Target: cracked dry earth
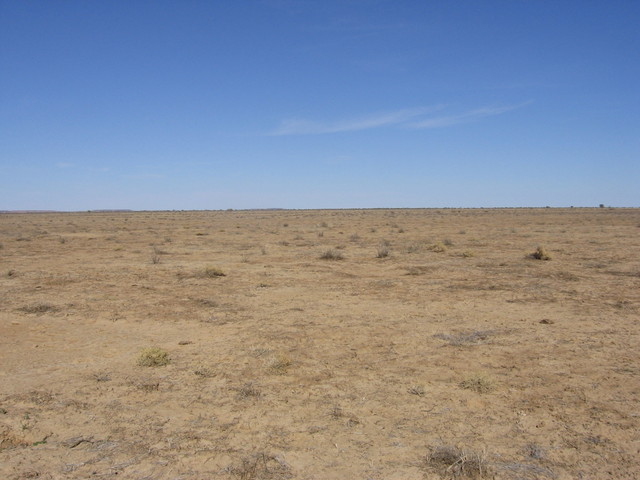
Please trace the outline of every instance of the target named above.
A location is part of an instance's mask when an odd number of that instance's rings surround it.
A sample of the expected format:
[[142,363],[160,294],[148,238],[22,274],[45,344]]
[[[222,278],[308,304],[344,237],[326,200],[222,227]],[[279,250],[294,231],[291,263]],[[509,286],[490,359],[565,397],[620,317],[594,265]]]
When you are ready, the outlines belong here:
[[[106,212],[0,214],[0,479],[77,479],[98,478],[165,479],[422,479],[426,478],[567,479],[640,478],[640,209],[575,209]],[[153,346],[167,355],[168,365],[143,366],[140,353]],[[539,261],[530,256],[541,245],[552,259]]]

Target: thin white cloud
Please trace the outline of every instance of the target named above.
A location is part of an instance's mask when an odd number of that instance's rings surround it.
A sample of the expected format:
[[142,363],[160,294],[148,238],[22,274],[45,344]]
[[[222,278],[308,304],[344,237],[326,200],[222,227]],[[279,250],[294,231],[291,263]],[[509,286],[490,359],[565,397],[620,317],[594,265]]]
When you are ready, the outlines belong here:
[[525,106],[533,102],[529,101],[520,104],[500,107],[485,107],[476,109],[459,114],[429,118],[406,125],[411,128],[420,129],[440,128],[475,121],[482,118],[499,115]]
[[121,175],[121,177],[126,179],[141,180],[146,180],[163,179],[167,176],[163,174],[159,174],[147,173],[145,174],[125,174]]
[[394,125],[414,129],[426,129],[446,127],[476,121],[483,118],[500,115],[513,110],[521,108],[532,103],[532,100],[515,105],[501,106],[491,106],[474,109],[461,113],[428,118],[423,117],[429,114],[444,109],[445,105],[398,110],[393,112],[381,113],[358,118],[330,123],[322,123],[301,119],[292,119],[283,121],[277,129],[268,133],[269,136],[308,135],[315,135],[357,131]]
[[267,135],[274,136],[297,135],[312,135],[356,131],[393,125],[401,124],[417,117],[444,108],[441,106],[436,106],[432,107],[426,107],[400,110],[386,113],[374,114],[364,117],[331,123],[321,123],[298,119],[294,119],[283,121],[280,127]]

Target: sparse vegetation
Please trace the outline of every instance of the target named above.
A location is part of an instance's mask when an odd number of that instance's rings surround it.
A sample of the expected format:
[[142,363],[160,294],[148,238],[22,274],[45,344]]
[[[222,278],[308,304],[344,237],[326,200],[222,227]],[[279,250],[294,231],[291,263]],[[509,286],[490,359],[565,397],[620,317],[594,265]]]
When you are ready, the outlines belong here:
[[484,374],[478,373],[467,376],[460,384],[463,389],[467,389],[479,393],[488,393],[494,390],[495,386],[493,381],[489,377]]
[[247,382],[240,387],[236,389],[237,391],[237,396],[240,398],[248,398],[252,397],[256,398],[262,396],[260,391],[253,382]]
[[[636,255],[640,209],[523,209],[419,209],[306,211],[221,211],[0,214],[0,290],[0,369],[5,392],[0,397],[0,478],[69,478],[169,476],[177,478],[309,479],[331,477],[463,480],[474,478],[625,478],[640,469],[636,453],[637,374],[640,357],[632,338],[640,307],[636,291],[640,273]],[[137,366],[140,349],[155,346],[167,351],[167,366]],[[528,258],[538,245],[545,245],[553,256],[551,263]],[[326,248],[343,254],[344,261],[319,260]],[[385,237],[389,258],[375,258],[379,244]],[[227,275],[210,279],[204,270],[209,264]],[[427,250],[437,240],[448,248],[445,254]],[[160,255],[160,265],[150,264],[150,253]],[[318,227],[322,219],[332,224],[330,230]],[[86,423],[108,415],[108,422]],[[20,234],[32,241],[13,242]]]
[[447,251],[446,246],[442,243],[440,241],[429,246],[428,249],[429,250],[436,253],[442,253]]
[[334,249],[329,249],[327,250],[326,250],[321,254],[319,258],[325,260],[343,260],[344,256],[338,251]]
[[293,362],[287,354],[282,352],[278,352],[275,356],[270,362],[268,366],[271,372],[278,375],[285,374]]
[[540,246],[529,256],[534,259],[538,260],[542,260],[546,261],[551,260],[551,256],[547,252],[542,246]]
[[139,354],[137,361],[137,365],[142,366],[149,367],[153,367],[164,366],[170,363],[170,359],[169,355],[167,351],[161,348],[157,347],[144,348]]
[[31,314],[42,314],[48,312],[54,312],[58,310],[58,307],[48,303],[44,303],[40,302],[25,306],[19,308],[20,311]]
[[408,388],[408,393],[421,397],[425,395],[426,393],[424,386],[420,385],[413,385]]
[[482,478],[487,477],[491,474],[491,470],[488,464],[485,453],[480,453],[450,445],[440,445],[442,446],[433,447],[426,458],[427,467],[437,468],[442,476],[451,476],[455,478]]
[[227,472],[240,480],[283,480],[291,478],[290,467],[281,459],[275,456],[263,453],[259,453],[243,458],[239,465],[227,467]]
[[382,244],[378,246],[376,256],[378,258],[384,258],[388,257],[390,252],[388,246]]
[[496,330],[474,330],[452,334],[437,334],[433,337],[447,341],[450,346],[462,346],[477,345],[482,343],[486,343],[490,336],[497,334]]
[[212,266],[207,266],[204,271],[204,276],[209,278],[222,277],[226,276],[226,274],[220,269],[216,267]]

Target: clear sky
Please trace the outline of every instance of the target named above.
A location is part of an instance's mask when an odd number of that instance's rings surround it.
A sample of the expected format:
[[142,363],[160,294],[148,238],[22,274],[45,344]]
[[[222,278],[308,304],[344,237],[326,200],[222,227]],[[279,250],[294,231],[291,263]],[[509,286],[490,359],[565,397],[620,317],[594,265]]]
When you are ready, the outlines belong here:
[[507,0],[503,1],[269,0],[260,1],[126,0],[0,0],[0,209],[45,209],[78,210],[115,208],[156,209],[569,206],[640,206],[640,1]]

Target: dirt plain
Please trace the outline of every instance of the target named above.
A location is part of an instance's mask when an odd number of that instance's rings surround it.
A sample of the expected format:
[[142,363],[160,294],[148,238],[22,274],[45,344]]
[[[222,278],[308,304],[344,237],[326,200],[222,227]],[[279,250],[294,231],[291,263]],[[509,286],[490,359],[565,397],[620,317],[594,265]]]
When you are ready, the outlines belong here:
[[[169,479],[418,479],[431,478],[564,479],[640,478],[640,210],[636,209],[548,209],[112,212],[0,214],[0,478],[78,479],[95,478]],[[169,365],[139,366],[141,350],[156,346],[169,354]],[[552,259],[539,261],[529,255],[543,245]]]

